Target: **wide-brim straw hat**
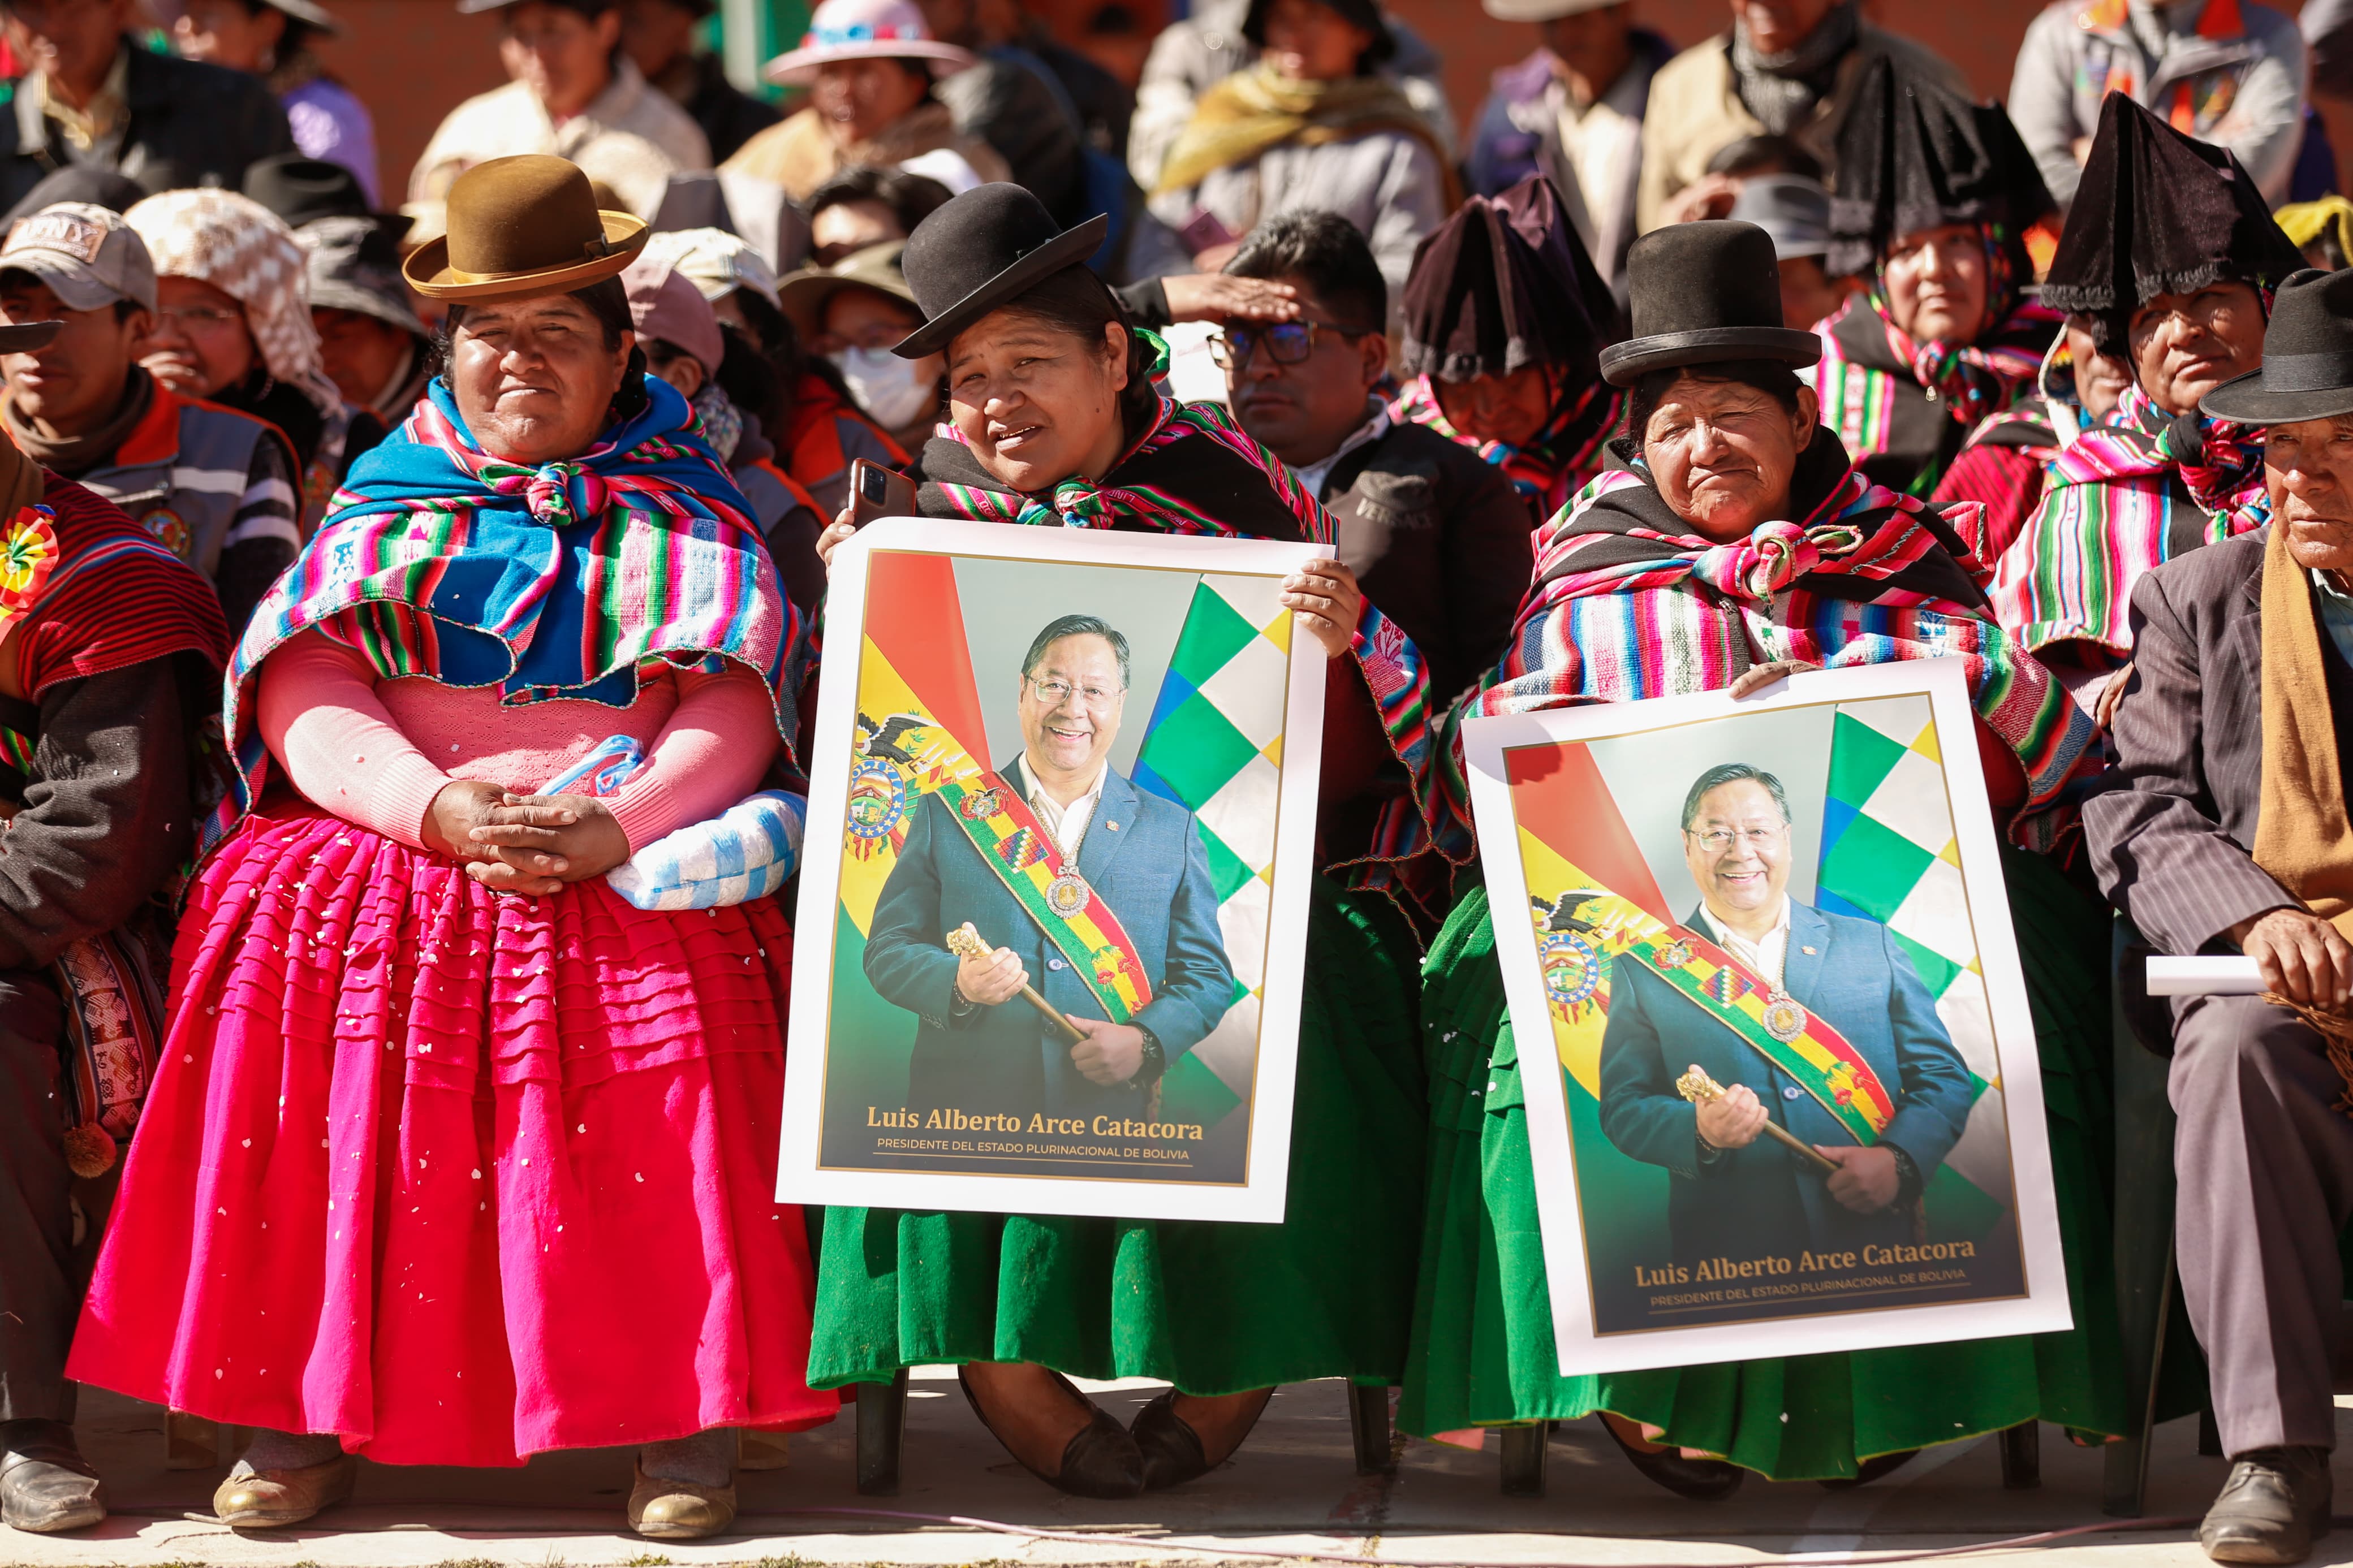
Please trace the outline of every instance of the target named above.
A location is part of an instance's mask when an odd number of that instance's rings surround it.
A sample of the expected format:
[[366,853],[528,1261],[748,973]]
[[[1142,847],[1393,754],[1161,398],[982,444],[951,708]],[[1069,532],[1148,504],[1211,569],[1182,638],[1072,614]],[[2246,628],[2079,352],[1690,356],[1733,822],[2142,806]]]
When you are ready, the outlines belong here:
[[911,0],[825,0],[814,11],[800,47],[772,60],[763,70],[767,80],[782,85],[805,85],[814,79],[819,68],[827,64],[865,59],[896,58],[925,61],[935,79],[954,74],[977,63],[970,50],[933,38],[922,12]]
[[587,176],[577,165],[552,155],[528,154],[489,160],[460,175],[448,192],[446,232],[413,250],[403,264],[403,274],[417,293],[430,298],[469,301],[569,292],[624,271],[645,244],[648,225],[631,214],[599,210]]
[[780,279],[777,286],[778,307],[805,339],[821,329],[827,301],[846,289],[865,289],[902,300],[919,312],[922,309],[901,268],[906,241],[888,241],[856,251],[828,268],[808,268]]

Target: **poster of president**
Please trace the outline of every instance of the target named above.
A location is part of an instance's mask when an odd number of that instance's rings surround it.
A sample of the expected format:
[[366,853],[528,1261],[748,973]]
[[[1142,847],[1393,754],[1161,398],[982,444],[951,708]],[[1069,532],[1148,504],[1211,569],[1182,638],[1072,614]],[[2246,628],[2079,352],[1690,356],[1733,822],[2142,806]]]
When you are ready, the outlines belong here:
[[798,897],[780,1196],[790,1201],[903,1207],[1276,1222],[1282,1213],[1325,667],[1311,640],[1296,653],[1280,584],[1321,546],[893,518],[863,529],[833,559],[810,771],[808,836]]
[[1966,690],[1957,663],[1925,662],[1806,673],[1742,701],[1719,693],[1472,721],[1463,742],[1511,1020],[1525,1061],[1548,1045],[1560,1070],[1523,1073],[1540,1216],[1562,1370],[1598,1372],[2046,1331],[2070,1325],[2031,1023]]

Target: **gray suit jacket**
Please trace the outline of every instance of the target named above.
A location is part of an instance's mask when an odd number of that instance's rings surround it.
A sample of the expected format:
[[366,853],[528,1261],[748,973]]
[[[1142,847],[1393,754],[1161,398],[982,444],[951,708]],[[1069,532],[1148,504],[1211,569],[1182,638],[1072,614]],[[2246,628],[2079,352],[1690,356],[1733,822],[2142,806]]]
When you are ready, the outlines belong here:
[[2170,560],[2143,577],[2132,595],[2134,652],[2130,675],[2112,723],[2117,763],[2083,808],[2083,820],[2095,873],[2107,895],[2160,950],[2179,955],[2198,953],[2240,921],[2268,910],[2298,903],[2253,860],[2262,769],[2261,623],[2259,589],[2269,527]]

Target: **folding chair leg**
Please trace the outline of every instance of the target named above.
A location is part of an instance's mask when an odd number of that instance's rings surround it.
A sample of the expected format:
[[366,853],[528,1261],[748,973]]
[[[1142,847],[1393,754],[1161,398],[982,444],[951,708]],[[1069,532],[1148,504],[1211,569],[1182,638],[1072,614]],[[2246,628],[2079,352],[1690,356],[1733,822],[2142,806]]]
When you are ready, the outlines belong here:
[[[2155,1417],[2171,1316],[2177,1296],[2173,1228],[2176,1186],[2172,1151],[2175,1120],[2167,1091],[2168,1063],[2140,1047],[2119,1006],[2113,1030],[2116,1202],[2114,1247],[2118,1317],[2116,1327],[2126,1377],[2129,1431],[2105,1447],[2103,1511],[2129,1519],[2143,1514]],[[2137,940],[2120,921],[2116,940],[2119,966]]]
[[861,1383],[857,1390],[856,1489],[862,1496],[892,1496],[899,1491],[909,1374],[903,1368],[888,1383]]
[[1999,1436],[2002,1481],[2005,1489],[2036,1489],[2041,1485],[2039,1424],[2031,1420],[2003,1430]]
[[1350,1384],[1348,1388],[1349,1409],[1356,1471],[1360,1475],[1384,1474],[1394,1469],[1388,1387]]
[[198,1470],[213,1468],[222,1461],[222,1429],[215,1421],[180,1411],[166,1411],[164,1419],[165,1468],[173,1470]]
[[1541,1422],[1502,1428],[1502,1491],[1505,1496],[1540,1498],[1546,1494],[1545,1472],[1548,1444],[1549,1424]]

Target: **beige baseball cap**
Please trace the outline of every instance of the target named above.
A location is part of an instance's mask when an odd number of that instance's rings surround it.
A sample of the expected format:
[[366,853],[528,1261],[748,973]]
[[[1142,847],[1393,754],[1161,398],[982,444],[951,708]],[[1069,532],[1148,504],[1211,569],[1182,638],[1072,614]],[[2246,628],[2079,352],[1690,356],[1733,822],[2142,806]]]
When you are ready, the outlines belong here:
[[126,299],[153,312],[157,307],[157,283],[152,258],[145,244],[120,213],[89,203],[59,203],[36,212],[15,223],[0,246],[0,272],[22,270],[42,280],[68,310],[95,310]]

